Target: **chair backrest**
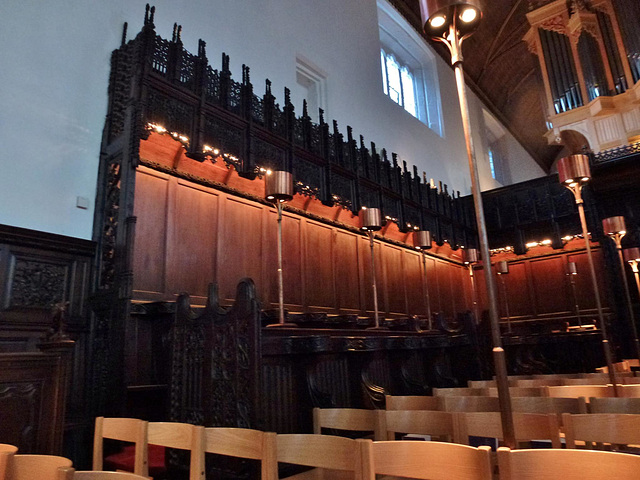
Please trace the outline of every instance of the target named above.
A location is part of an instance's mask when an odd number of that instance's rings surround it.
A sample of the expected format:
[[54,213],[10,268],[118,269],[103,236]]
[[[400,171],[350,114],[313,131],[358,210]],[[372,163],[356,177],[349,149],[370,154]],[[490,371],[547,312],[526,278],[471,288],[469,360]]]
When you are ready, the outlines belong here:
[[595,397],[614,397],[614,392],[612,386],[602,385],[567,385],[565,386],[550,386],[546,387],[547,396],[552,397],[575,398],[582,397],[586,398]]
[[148,422],[139,419],[129,418],[113,418],[97,417],[95,421],[93,453],[93,458],[92,467],[94,471],[99,471],[103,469],[104,451],[104,438],[133,443],[135,447],[134,468],[133,473],[147,477],[148,475],[148,459],[147,434]]
[[563,422],[567,448],[576,448],[576,440],[591,442],[617,444],[640,444],[640,415],[628,414],[583,414],[577,415],[563,414]]
[[439,398],[432,396],[393,396],[387,395],[385,398],[385,406],[386,410],[437,410],[440,408],[439,403]]
[[368,442],[363,444],[365,465],[364,470],[366,480],[375,480],[377,475],[427,480],[491,480],[492,472],[489,447],[476,448],[457,444],[437,442],[411,441],[385,441],[383,442]]
[[277,462],[312,467],[322,469],[337,470],[352,473],[355,480],[361,480],[363,476],[362,442],[371,442],[371,440],[359,439],[352,439],[336,436],[317,434],[278,434],[276,438],[277,452]]
[[[509,387],[510,397],[539,397],[546,396],[546,392],[544,387]],[[498,391],[497,387],[489,387],[482,389],[484,396],[489,396],[498,397]]]
[[589,399],[589,413],[606,413],[629,414],[640,414],[640,398],[622,398],[618,397],[610,398],[605,398],[593,397]]
[[323,429],[332,429],[356,432],[373,432],[373,440],[386,440],[386,432],[384,426],[384,410],[341,408],[313,408],[313,419],[314,433],[319,434],[323,433]]
[[571,398],[549,397],[513,397],[511,400],[512,410],[517,413],[540,413],[545,414],[554,413],[558,414],[567,413],[579,414],[580,413],[587,413],[587,407],[585,397]]
[[514,382],[516,387],[538,387],[547,386],[562,385],[565,378],[559,377],[554,377],[552,378],[541,378],[527,379],[517,380]]
[[387,433],[387,440],[395,440],[398,433],[427,435],[439,437],[444,437],[445,441],[451,442],[455,435],[455,430],[453,414],[449,412],[436,411],[430,410],[391,410],[385,412],[385,421]]
[[493,380],[469,380],[466,385],[470,388],[485,388],[496,387],[497,383],[495,379]]
[[622,385],[618,387],[619,391],[619,396],[625,398],[640,398],[640,384],[631,384],[629,385]]
[[499,399],[497,397],[475,396],[444,396],[439,397],[440,403],[440,410],[451,412],[463,412],[486,411],[496,412],[500,411]]
[[432,391],[433,396],[478,396],[483,395],[483,388],[456,387],[452,387],[450,388],[433,388]]
[[543,478],[554,478],[570,480],[578,479],[583,480],[607,480],[611,479],[622,480],[637,480],[640,469],[640,456],[628,454],[590,450],[564,449],[535,449],[511,450],[505,447],[500,447],[497,453],[500,476],[500,480],[537,480]]
[[7,479],[14,480],[68,480],[72,479],[73,475],[72,461],[64,457],[49,455],[37,455],[25,454],[23,455],[13,455],[9,463],[7,471]]
[[189,480],[205,480],[204,442],[204,427],[185,423],[171,422],[149,422],[147,440],[149,444],[190,451],[190,467]]
[[600,376],[593,376],[582,378],[568,378],[563,380],[563,385],[605,385],[609,383],[609,379],[608,375],[604,375]]
[[227,427],[210,427],[205,429],[204,452],[209,453],[256,460],[261,461],[261,480],[277,480],[276,439],[276,434],[272,432],[264,432],[259,430]]
[[[514,413],[513,418],[516,441],[521,442],[535,440],[550,440],[553,448],[561,448],[559,420],[557,414],[542,414]],[[497,412],[457,412],[455,417],[457,431],[455,442],[463,444],[469,444],[469,437],[473,436],[494,438],[502,440],[503,436],[501,414]]]
[[95,471],[76,471],[73,476],[73,480],[148,480],[150,477],[139,475],[134,473],[128,472]]
[[8,467],[10,460],[17,451],[17,447],[13,445],[0,443],[0,480],[5,480],[6,475]]

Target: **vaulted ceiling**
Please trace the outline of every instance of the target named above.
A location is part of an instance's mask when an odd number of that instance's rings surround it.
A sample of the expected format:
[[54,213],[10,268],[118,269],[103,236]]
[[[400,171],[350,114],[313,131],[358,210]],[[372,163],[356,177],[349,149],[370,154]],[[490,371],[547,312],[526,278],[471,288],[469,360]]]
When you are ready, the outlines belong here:
[[[464,67],[468,83],[483,100],[495,116],[500,119],[540,165],[548,172],[561,149],[559,145],[549,145],[544,135],[546,131],[546,116],[543,84],[537,57],[530,53],[523,38],[529,28],[526,14],[534,4],[541,4],[540,0],[481,0],[484,18],[477,32],[463,43]],[[418,31],[422,32],[419,0],[393,0],[394,5]],[[437,51],[449,62],[450,54],[442,44],[433,44]]]

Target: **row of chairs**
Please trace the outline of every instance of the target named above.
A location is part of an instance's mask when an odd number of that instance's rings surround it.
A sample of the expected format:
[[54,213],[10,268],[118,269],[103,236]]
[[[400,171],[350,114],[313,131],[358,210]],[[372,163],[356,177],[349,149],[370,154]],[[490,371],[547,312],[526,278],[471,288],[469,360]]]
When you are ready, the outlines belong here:
[[298,478],[325,478],[324,473],[329,470],[333,479],[347,478],[355,480],[374,480],[379,476],[413,478],[423,480],[446,480],[454,478],[458,480],[522,480],[538,478],[580,478],[586,480],[600,480],[612,478],[619,480],[635,480],[640,470],[640,456],[602,451],[536,449],[511,451],[507,448],[497,449],[498,477],[494,476],[494,468],[489,447],[473,447],[451,443],[412,441],[385,441],[375,442],[364,439],[351,439],[333,436],[314,435],[283,435],[277,444],[279,460],[324,469],[319,474]]
[[[574,397],[607,397],[640,398],[640,384],[633,384],[617,385],[615,389],[611,384],[576,384],[574,385],[558,385],[515,387],[509,387],[510,397],[561,397],[565,398]],[[433,388],[433,397],[452,396],[498,396],[498,391],[497,387],[453,387],[449,388]]]
[[[503,436],[501,418],[499,412],[448,412],[424,410],[370,410],[339,408],[322,409],[316,408],[314,412],[314,433],[321,434],[337,430],[341,432],[372,432],[373,439],[380,441],[385,440],[394,440],[406,434],[428,435],[439,440],[469,445],[472,437],[486,437],[502,440]],[[546,440],[554,448],[561,448],[561,437],[564,436],[567,448],[575,448],[584,444],[591,446],[592,443],[612,445],[640,445],[640,414],[596,413],[561,413],[557,414],[525,413],[515,413],[513,418],[516,436],[518,442]]]
[[[514,412],[523,413],[616,413],[640,414],[640,398],[598,397],[579,397],[511,397],[511,404]],[[500,411],[499,401],[497,397],[471,396],[443,396],[439,397],[425,396],[389,396],[385,396],[386,410],[435,410],[455,412],[464,411]]]
[[[608,374],[608,369],[604,367],[593,373],[559,374],[517,375],[509,375],[507,378],[510,387],[528,387],[543,386],[566,385],[599,384],[608,383],[610,378]],[[631,361],[625,361],[615,365],[625,365],[626,368],[615,368],[616,376],[618,381],[623,384],[627,383],[631,384],[640,382],[640,377],[635,377],[635,373],[630,368]],[[467,387],[478,388],[497,387],[496,380],[468,380]]]

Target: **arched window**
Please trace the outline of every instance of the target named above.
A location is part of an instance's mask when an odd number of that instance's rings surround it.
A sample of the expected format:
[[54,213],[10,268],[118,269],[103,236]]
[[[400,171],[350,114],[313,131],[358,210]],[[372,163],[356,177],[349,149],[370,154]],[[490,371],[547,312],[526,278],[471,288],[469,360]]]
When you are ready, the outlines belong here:
[[435,56],[423,38],[419,36],[415,30],[387,0],[377,0],[380,42],[381,72],[383,92],[393,101],[402,107],[409,113],[443,137],[438,79],[435,64]]
[[381,49],[381,64],[383,79],[383,90],[394,102],[401,106],[412,115],[417,118],[416,100],[414,76],[408,67],[400,64],[393,54],[386,53],[384,49]]

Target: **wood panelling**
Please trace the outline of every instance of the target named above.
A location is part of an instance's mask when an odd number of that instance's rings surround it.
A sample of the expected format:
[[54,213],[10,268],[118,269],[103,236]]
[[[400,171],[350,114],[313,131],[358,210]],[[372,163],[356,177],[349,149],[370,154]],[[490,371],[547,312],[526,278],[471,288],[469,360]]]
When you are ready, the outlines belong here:
[[336,294],[338,302],[336,306],[342,311],[346,313],[358,313],[361,309],[361,295],[363,282],[360,273],[358,259],[359,236],[353,233],[339,230],[335,230],[334,259]]
[[[233,195],[229,193],[157,172],[141,165],[137,172],[135,214],[137,218],[134,257],[134,300],[172,300],[180,292],[189,292],[194,305],[203,304],[209,282],[218,282],[221,301],[229,305],[234,297],[236,286],[244,276],[254,279],[263,308],[276,308],[278,300],[277,275],[277,217],[273,206]],[[283,214],[283,265],[285,304],[289,311],[308,311],[370,315],[373,311],[371,264],[369,241],[364,235],[285,210]],[[383,232],[378,232],[375,241],[376,271],[379,311],[389,316],[425,314],[422,286],[423,276],[420,255],[415,250],[383,241]],[[433,312],[444,309],[450,316],[465,308],[464,282],[469,280],[457,263],[429,255],[427,259],[428,280]]]
[[419,315],[427,315],[427,310],[424,291],[425,278],[422,263],[422,254],[408,250],[403,252],[403,260],[404,264],[406,293],[408,306],[409,311]]
[[[210,279],[215,277],[216,267],[216,257],[215,250],[217,241],[218,209],[219,196],[211,189],[200,187],[189,182],[177,181],[173,179],[169,193],[168,217],[167,240],[166,262],[168,275],[166,279],[167,290],[173,292],[187,291],[198,297],[206,297],[207,292],[206,286],[199,277]],[[175,220],[182,218],[192,218],[193,222],[181,222]],[[199,273],[198,277],[193,275],[195,271]]]
[[[533,285],[533,291],[536,299],[541,299],[536,301],[537,314],[542,315],[556,313],[562,313],[569,314],[572,302],[570,288],[566,274],[566,256],[557,256],[538,260],[533,260],[528,264],[531,271],[531,281]],[[521,310],[526,313],[526,308]]]
[[[220,298],[230,303],[235,296],[236,286],[241,279],[247,277],[254,279],[259,288],[261,299],[264,298],[263,258],[265,239],[263,222],[265,218],[265,207],[252,202],[226,195],[223,202],[217,249],[219,269],[216,278],[208,279],[207,283],[213,281],[218,283],[220,288]],[[275,250],[275,237],[271,245]]]
[[337,302],[336,296],[334,264],[331,260],[334,248],[333,241],[333,228],[319,223],[307,221],[305,231],[305,265],[306,297],[305,306],[311,309],[333,309]]
[[134,214],[137,218],[136,227],[136,237],[134,243],[134,253],[133,268],[138,274],[134,276],[133,288],[139,296],[144,295],[145,300],[150,295],[162,295],[165,290],[166,239],[167,233],[167,204],[170,176],[148,169],[138,172],[136,180],[136,196],[134,208]]
[[[136,300],[169,300],[182,291],[190,292],[194,304],[204,304],[208,283],[217,281],[223,303],[231,304],[237,283],[246,276],[253,279],[264,308],[276,308],[278,300],[277,275],[277,218],[273,206],[140,167],[136,184],[136,230],[134,276],[134,295]],[[369,239],[362,234],[286,210],[283,214],[283,265],[285,304],[289,311],[347,313],[370,316],[374,313]],[[585,251],[572,250],[550,256],[545,249],[545,255],[509,258],[510,273],[504,276],[510,317],[523,320],[570,315],[573,300],[565,270],[566,261],[574,261],[578,264],[577,289],[581,311],[595,308]],[[420,252],[385,241],[384,230],[377,233],[374,241],[379,312],[390,317],[426,313],[422,287],[424,277]],[[435,248],[426,256],[427,276],[432,312],[442,312],[450,319],[472,307],[472,299],[468,270],[460,264],[433,255],[439,248]],[[482,267],[476,273],[480,310],[487,308]],[[507,317],[501,282],[496,280],[500,316]],[[593,248],[597,271],[603,272],[601,249]],[[602,291],[603,305],[608,305]]]
[[382,248],[382,260],[381,258],[385,281],[382,285],[386,286],[383,297],[387,312],[391,314],[395,313],[400,314],[409,312],[406,297],[406,285],[407,281],[405,273],[406,269],[403,263],[403,250],[398,247],[390,247],[386,248]]

